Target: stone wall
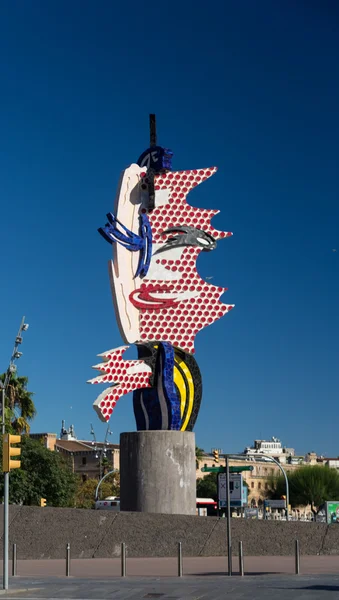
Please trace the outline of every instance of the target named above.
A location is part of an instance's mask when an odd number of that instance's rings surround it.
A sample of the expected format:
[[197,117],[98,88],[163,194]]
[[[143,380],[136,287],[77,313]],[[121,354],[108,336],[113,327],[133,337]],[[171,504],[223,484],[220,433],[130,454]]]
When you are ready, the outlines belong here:
[[[182,542],[184,556],[215,556],[226,555],[226,520],[213,517],[204,517],[120,512],[99,511],[80,509],[42,508],[21,506],[10,506],[10,544],[17,543],[18,559],[64,558],[66,542],[71,542],[71,554],[73,558],[104,558],[120,556],[120,542],[126,542],[128,549],[128,555],[132,557],[175,556],[177,551],[177,542]],[[302,522],[246,521],[232,518],[232,538],[234,551],[236,555],[239,540],[243,541],[245,555],[292,555],[294,551],[294,540],[298,537],[302,554],[339,554],[339,526]],[[3,533],[2,526],[3,518],[1,505],[0,516],[0,537]],[[0,543],[0,558],[2,550]]]

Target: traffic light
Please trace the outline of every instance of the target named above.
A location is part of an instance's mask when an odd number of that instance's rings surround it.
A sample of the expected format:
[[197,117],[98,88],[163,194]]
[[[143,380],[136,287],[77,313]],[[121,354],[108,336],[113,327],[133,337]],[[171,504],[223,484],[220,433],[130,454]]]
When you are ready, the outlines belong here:
[[213,449],[213,454],[214,460],[217,464],[219,461],[219,451],[215,449],[214,451]]
[[46,500],[45,498],[41,498],[40,501],[40,505],[41,507],[45,507],[46,505]]
[[21,443],[21,435],[3,434],[3,472],[8,472],[12,469],[21,468],[21,461],[16,459],[12,459],[12,457],[16,457],[21,455],[21,449],[19,448],[12,447],[12,444],[17,444]]

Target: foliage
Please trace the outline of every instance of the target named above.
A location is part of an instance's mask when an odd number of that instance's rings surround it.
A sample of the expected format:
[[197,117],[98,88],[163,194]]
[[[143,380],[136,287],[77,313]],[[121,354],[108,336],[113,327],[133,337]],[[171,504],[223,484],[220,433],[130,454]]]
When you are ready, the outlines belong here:
[[[12,373],[9,380],[6,392],[6,396],[5,400],[6,404],[6,411],[7,431],[10,431],[20,433],[28,433],[30,429],[30,425],[29,423],[36,415],[36,409],[33,400],[33,393],[28,391],[28,378],[23,376],[19,376],[14,373]],[[6,374],[0,375],[0,380],[4,383]]]
[[200,448],[196,446],[195,451],[196,465],[196,469],[199,469],[199,465],[200,463],[203,459],[205,454],[203,449]]
[[[315,466],[304,466],[287,473],[289,485],[290,504],[294,507],[310,505],[313,513],[316,514],[320,506],[326,501],[339,499],[339,473],[334,469],[317,465]],[[286,493],[285,481],[283,475],[271,481],[272,490],[270,494],[272,498],[279,498]]]
[[102,475],[104,475],[114,468],[113,467],[113,466],[107,457],[108,456],[103,456],[101,460]]
[[[78,479],[75,500],[75,506],[79,508],[94,508],[95,502],[95,494],[98,483],[98,479],[88,479],[84,482]],[[106,480],[100,485],[99,496],[103,499],[109,496],[120,496],[120,477],[119,473],[114,473],[106,478]]]
[[[42,497],[47,499],[47,505],[61,507],[70,506],[74,506],[74,496],[76,483],[76,479],[63,456],[57,452],[47,449],[40,441],[34,440],[24,435],[21,442],[21,468],[10,471],[10,503],[30,505],[40,505],[40,500]],[[3,496],[3,481],[0,481],[0,496]],[[2,452],[2,438],[0,447]]]
[[197,498],[212,498],[216,501],[218,496],[217,489],[217,472],[211,472],[205,477],[197,480]]

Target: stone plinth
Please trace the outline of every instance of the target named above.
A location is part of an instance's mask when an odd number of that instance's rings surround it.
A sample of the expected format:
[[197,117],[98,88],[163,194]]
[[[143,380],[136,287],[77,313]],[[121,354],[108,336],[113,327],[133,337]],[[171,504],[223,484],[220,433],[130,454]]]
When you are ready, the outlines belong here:
[[196,472],[195,449],[195,436],[194,432],[176,431],[139,431],[128,433],[122,433],[120,437],[120,507],[122,511],[127,511],[151,513],[196,515]]

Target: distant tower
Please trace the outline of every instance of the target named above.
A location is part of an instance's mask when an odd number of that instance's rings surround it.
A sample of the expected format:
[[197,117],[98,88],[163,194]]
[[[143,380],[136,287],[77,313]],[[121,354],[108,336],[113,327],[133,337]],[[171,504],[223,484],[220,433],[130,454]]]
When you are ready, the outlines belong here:
[[66,429],[65,424],[65,420],[62,420],[62,424],[60,436],[60,439],[69,440],[75,440],[77,439],[75,435],[74,425],[72,424],[68,430]]

